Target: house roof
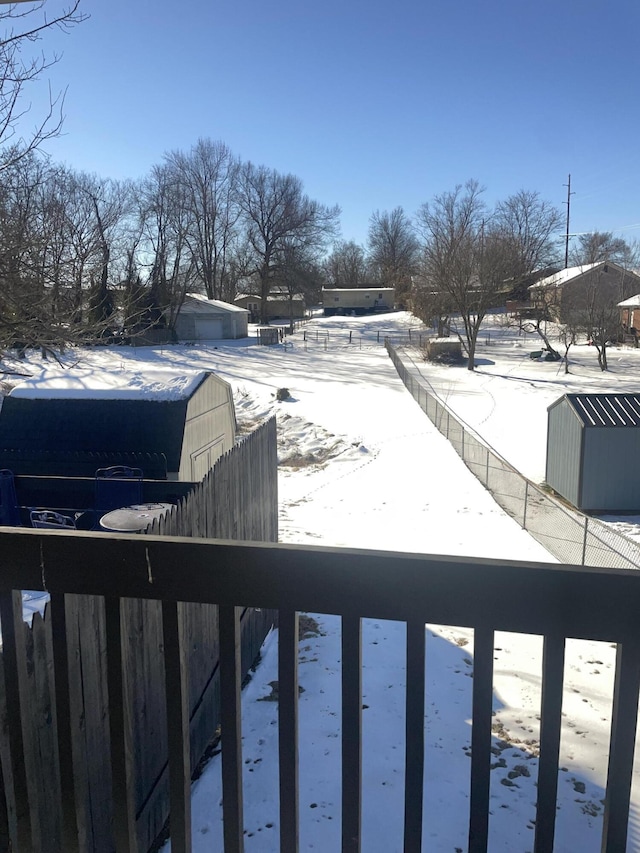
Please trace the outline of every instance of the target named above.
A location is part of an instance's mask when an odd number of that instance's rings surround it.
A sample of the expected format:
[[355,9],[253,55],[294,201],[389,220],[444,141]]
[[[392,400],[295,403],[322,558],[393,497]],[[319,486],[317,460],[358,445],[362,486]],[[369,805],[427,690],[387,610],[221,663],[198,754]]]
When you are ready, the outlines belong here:
[[626,308],[625,307],[631,308],[640,307],[640,294],[637,294],[629,298],[618,303],[617,302],[618,307]]
[[[267,298],[267,301],[283,301],[283,300],[296,302],[299,301],[304,302],[304,294],[295,294],[291,295],[287,292],[281,291],[270,292]],[[255,294],[241,294],[236,297],[235,301],[246,300],[248,299],[253,301],[260,302],[262,301],[262,296]]]
[[200,294],[187,294],[180,309],[180,313],[191,314],[203,314],[218,315],[226,313],[248,313],[246,309],[236,305],[219,300],[209,299],[205,296]]
[[566,400],[585,427],[640,427],[640,394],[567,394],[548,407],[548,411]]
[[573,279],[596,267],[604,265],[604,262],[596,262],[598,263],[584,264],[579,266],[569,267],[540,279],[534,284],[529,287],[529,290],[543,289],[560,286]]

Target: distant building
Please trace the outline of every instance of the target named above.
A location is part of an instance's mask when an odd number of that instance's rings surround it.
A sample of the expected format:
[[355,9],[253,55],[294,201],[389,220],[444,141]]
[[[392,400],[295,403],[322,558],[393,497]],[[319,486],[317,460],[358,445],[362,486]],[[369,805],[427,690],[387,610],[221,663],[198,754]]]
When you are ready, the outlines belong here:
[[640,294],[636,294],[629,298],[618,303],[618,306],[621,310],[620,316],[621,324],[627,330],[635,329],[636,333],[635,337],[637,342],[637,337],[640,332]]
[[386,312],[394,310],[394,302],[395,292],[394,288],[366,288],[340,288],[330,289],[322,288],[322,305],[325,316],[344,315],[353,314],[360,315],[378,312]]
[[249,311],[240,306],[218,300],[212,300],[202,295],[196,294],[187,294],[175,320],[174,328],[177,341],[194,343],[205,341],[243,338],[248,336],[248,327]]
[[[306,303],[303,294],[290,294],[285,290],[274,289],[270,294],[267,300],[267,306],[266,319],[302,319],[306,312]],[[234,304],[248,310],[250,315],[250,322],[255,323],[261,322],[261,315],[262,297],[258,295],[243,294],[236,297]]]
[[564,269],[545,277],[529,287],[529,291],[532,307],[535,311],[547,311],[554,320],[564,322],[568,309],[580,305],[580,301],[596,288],[599,293],[609,293],[612,305],[617,305],[621,298],[640,290],[640,276],[612,262],[599,262]]

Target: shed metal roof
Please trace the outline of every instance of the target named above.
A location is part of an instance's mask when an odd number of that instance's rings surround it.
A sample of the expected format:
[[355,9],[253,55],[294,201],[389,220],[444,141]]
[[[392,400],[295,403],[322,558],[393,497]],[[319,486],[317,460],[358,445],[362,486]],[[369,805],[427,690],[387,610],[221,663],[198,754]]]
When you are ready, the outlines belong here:
[[584,425],[588,427],[640,427],[640,395],[634,394],[566,394],[562,399],[555,402],[549,409],[566,399]]
[[247,310],[239,306],[219,300],[209,299],[205,296],[200,294],[187,294],[180,309],[180,313],[185,314],[193,314],[217,316],[224,314],[248,314]]

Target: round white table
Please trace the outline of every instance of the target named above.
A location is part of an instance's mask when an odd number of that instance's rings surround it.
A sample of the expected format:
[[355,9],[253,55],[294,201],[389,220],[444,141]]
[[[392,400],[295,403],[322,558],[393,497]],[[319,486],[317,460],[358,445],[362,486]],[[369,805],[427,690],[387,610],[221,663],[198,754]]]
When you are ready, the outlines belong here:
[[100,525],[103,530],[114,532],[131,533],[146,529],[154,520],[164,515],[174,504],[160,502],[133,505],[113,510],[102,516],[100,520]]

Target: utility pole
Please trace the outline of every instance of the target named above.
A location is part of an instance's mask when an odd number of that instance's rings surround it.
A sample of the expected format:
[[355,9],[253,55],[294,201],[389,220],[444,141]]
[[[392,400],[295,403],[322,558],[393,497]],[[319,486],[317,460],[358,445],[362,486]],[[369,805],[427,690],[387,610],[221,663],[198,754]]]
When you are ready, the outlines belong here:
[[566,227],[565,250],[565,261],[564,268],[568,268],[569,243],[570,227],[570,199],[571,195],[576,194],[571,192],[571,176],[569,173],[568,178],[568,183],[564,185],[568,188],[566,205],[567,205]]

